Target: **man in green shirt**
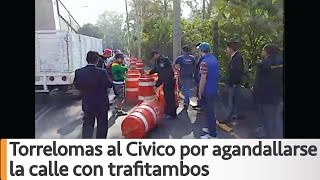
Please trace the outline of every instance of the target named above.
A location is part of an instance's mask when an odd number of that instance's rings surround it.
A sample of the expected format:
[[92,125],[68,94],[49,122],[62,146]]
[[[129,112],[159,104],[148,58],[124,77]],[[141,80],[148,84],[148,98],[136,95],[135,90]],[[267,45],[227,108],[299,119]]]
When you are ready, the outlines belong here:
[[115,94],[117,94],[116,102],[115,103],[117,112],[117,116],[121,116],[126,115],[128,114],[122,109],[122,106],[124,102],[124,90],[125,76],[128,69],[123,64],[124,59],[124,55],[121,53],[120,53],[115,56],[115,60],[112,64],[111,66],[111,70]]

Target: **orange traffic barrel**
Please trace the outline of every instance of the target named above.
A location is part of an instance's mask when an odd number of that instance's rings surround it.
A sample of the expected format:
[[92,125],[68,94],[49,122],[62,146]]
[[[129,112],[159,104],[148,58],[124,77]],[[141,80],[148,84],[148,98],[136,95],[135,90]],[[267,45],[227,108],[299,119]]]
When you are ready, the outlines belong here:
[[142,74],[146,73],[144,71],[144,65],[142,60],[138,60],[136,63],[136,69],[138,69],[139,70],[141,74]]
[[130,74],[135,73],[136,73],[140,74],[139,70],[138,70],[134,68],[130,68],[127,72],[127,74],[132,73]]
[[140,73],[138,72],[131,71],[126,74],[125,85],[125,98],[126,102],[133,103],[137,103],[138,99],[138,88]]
[[152,76],[153,77],[155,82],[158,80],[158,75],[159,74],[156,73],[152,74]]
[[150,75],[145,75],[145,74],[140,76],[138,86],[138,103],[141,103],[143,101],[150,101],[155,100],[155,98],[154,85],[155,85],[153,77]]
[[140,105],[133,110],[123,121],[121,125],[121,127],[122,135],[126,138],[144,138],[150,130],[152,130],[158,122],[163,116],[163,111],[161,111],[159,107],[159,103],[156,101],[151,101],[149,102],[145,102]]
[[174,71],[174,77],[176,81],[176,84],[179,84],[179,71]]
[[175,104],[177,109],[179,106],[179,102],[180,96],[179,95],[180,91],[179,90],[178,81],[176,81],[174,85],[175,100]]
[[134,58],[130,60],[130,68],[136,68],[136,66],[137,60]]

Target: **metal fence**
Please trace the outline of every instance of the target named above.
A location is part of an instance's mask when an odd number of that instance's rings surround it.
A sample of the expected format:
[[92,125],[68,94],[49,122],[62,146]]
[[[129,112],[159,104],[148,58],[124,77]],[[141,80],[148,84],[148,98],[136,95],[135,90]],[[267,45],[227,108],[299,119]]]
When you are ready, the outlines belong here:
[[61,30],[64,30],[72,32],[77,32],[80,27],[79,23],[77,22],[65,6],[61,1],[62,0],[56,0],[58,14],[59,16],[59,21],[61,28]]

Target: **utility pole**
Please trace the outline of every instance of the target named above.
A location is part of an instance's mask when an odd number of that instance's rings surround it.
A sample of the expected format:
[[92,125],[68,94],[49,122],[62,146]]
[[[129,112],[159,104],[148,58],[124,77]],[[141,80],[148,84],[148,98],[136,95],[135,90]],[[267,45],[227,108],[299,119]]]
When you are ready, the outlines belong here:
[[206,4],[205,6],[206,2],[206,0],[203,0],[202,12],[203,14],[203,20],[204,20],[206,16],[205,15],[205,11],[206,13],[205,8]]
[[214,53],[218,56],[220,54],[219,49],[219,36],[218,21],[217,23],[214,19],[212,22],[212,34],[214,45],[213,44],[214,48]]
[[128,47],[128,52],[129,56],[131,56],[130,45],[130,35],[129,24],[128,9],[127,0],[125,0],[126,13],[126,17],[127,29],[127,33]]
[[168,4],[167,0],[164,0],[164,14],[165,20],[167,18],[168,14],[167,10],[168,6]]
[[181,50],[181,0],[174,0],[173,3],[173,60],[177,58],[181,53],[180,54]]
[[142,58],[142,49],[141,51],[142,47],[141,46],[142,42],[142,38],[143,24],[143,4],[142,0],[139,0],[139,23],[138,28],[139,26],[138,31],[138,57],[141,58]]

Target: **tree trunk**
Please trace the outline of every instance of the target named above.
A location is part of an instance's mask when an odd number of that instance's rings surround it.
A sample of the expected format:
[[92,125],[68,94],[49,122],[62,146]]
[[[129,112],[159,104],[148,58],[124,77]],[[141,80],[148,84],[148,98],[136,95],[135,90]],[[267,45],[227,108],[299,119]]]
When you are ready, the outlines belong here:
[[207,10],[208,8],[207,12],[206,17],[208,20],[210,18],[213,7],[213,4],[214,0],[210,0],[209,3]]
[[127,0],[125,0],[126,10],[126,18],[127,28],[127,32],[128,46],[128,52],[129,56],[131,56],[130,45],[130,33],[129,26],[129,22],[128,17],[129,19],[128,11],[128,7]]
[[167,10],[168,4],[167,0],[164,0],[164,15],[165,19],[166,19],[168,15],[168,11]]
[[139,10],[139,16],[138,14],[139,19],[138,32],[138,58],[141,58],[141,50],[142,36],[143,24],[142,19],[143,21],[142,11],[143,13],[142,8],[143,7],[142,4],[143,4],[142,1],[143,0],[140,0],[139,3],[139,8],[138,12]]
[[213,20],[212,23],[212,29],[213,27],[212,31],[213,39],[214,55],[215,53],[218,57],[219,53],[219,39],[218,24],[217,22]]
[[173,3],[173,59],[176,59],[181,53],[180,54],[181,44],[181,0],[174,0]]
[[206,16],[204,15],[206,14],[205,11],[206,4],[205,6],[206,2],[207,1],[203,0],[202,10],[203,16],[203,20],[204,20]]

